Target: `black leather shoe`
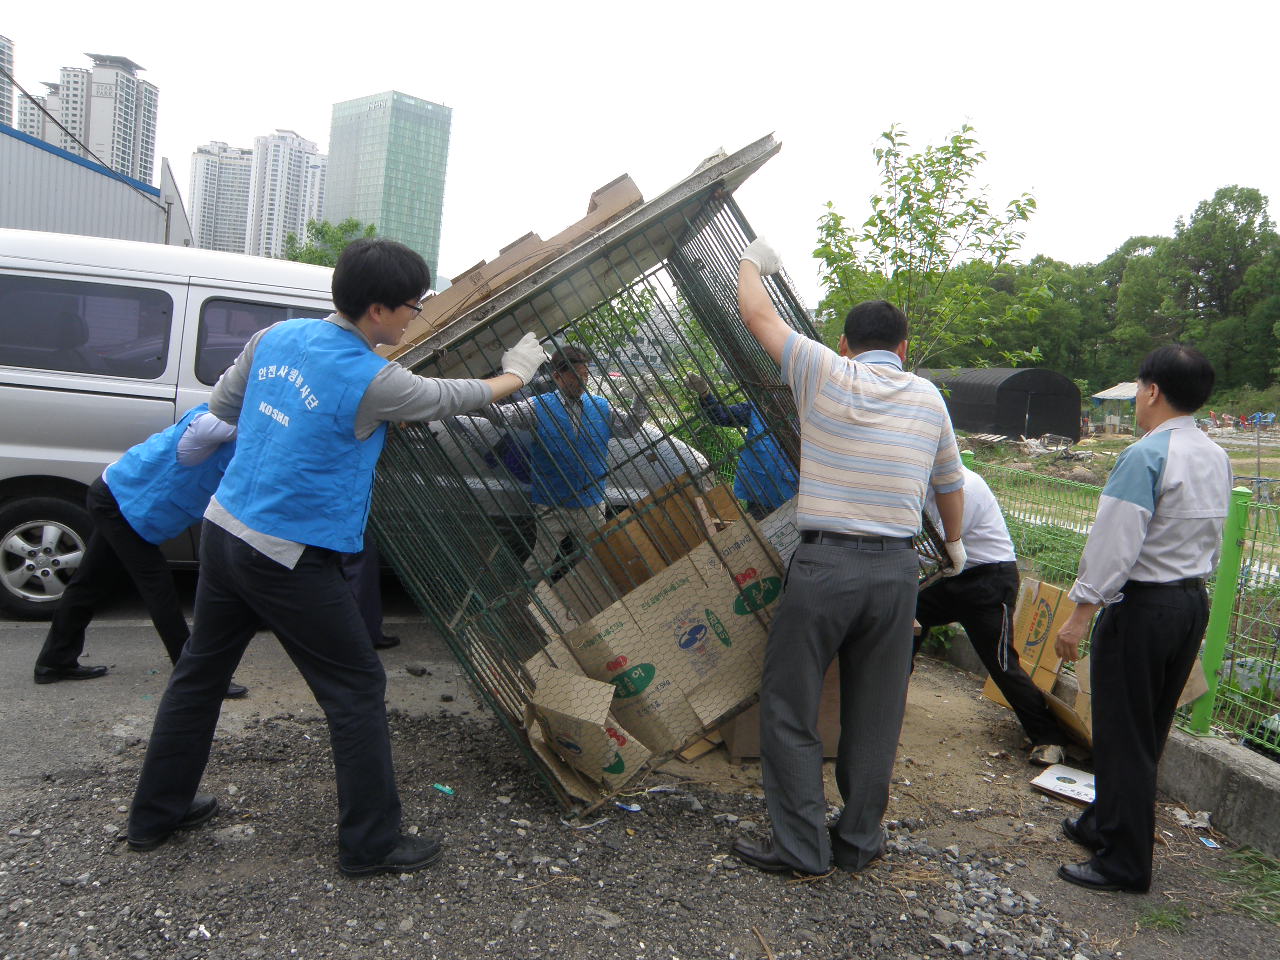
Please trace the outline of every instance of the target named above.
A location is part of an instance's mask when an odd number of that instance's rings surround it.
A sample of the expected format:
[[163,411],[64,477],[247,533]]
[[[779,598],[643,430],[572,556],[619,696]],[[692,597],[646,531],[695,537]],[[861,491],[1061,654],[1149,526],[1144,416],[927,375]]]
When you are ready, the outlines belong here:
[[108,673],[108,667],[104,665],[96,666],[84,666],[77,664],[72,666],[49,667],[37,665],[34,669],[34,683],[39,684],[46,684],[58,682],[64,680],[84,680],[98,678],[104,676]]
[[387,649],[395,647],[400,644],[400,638],[395,635],[388,635],[384,634],[378,639],[373,642],[374,649]]
[[[210,820],[218,810],[218,801],[213,795],[197,793],[188,810],[175,829],[186,830],[192,829]],[[170,831],[148,837],[137,837],[130,835],[126,838],[130,849],[141,852],[150,851],[164,844],[172,835],[174,831]]]
[[1112,891],[1147,892],[1112,880],[1095,868],[1090,861],[1084,863],[1061,865],[1057,872],[1059,877],[1068,882],[1081,887],[1097,891]]
[[339,859],[339,871],[347,877],[359,877],[385,873],[407,873],[421,870],[438,862],[443,852],[439,840],[433,837],[402,835],[389,853],[377,862],[362,865],[346,863]]
[[794,869],[793,865],[783,860],[777,854],[770,839],[758,843],[745,838],[737,838],[731,846],[731,854],[748,865],[767,872],[788,872]]
[[847,872],[857,872],[867,868],[874,861],[882,858],[885,853],[885,846],[882,844],[878,852],[863,865],[859,867],[856,852],[852,856],[846,852],[846,846],[838,836],[836,824],[828,825],[833,864],[838,868]]
[[1074,820],[1068,817],[1062,821],[1062,829],[1064,836],[1073,842],[1085,848],[1095,852],[1099,849],[1100,844],[1091,842],[1086,839],[1080,828],[1078,820]]
[[248,688],[231,680],[228,686],[226,693],[224,695],[224,699],[240,699],[246,697],[248,693]]

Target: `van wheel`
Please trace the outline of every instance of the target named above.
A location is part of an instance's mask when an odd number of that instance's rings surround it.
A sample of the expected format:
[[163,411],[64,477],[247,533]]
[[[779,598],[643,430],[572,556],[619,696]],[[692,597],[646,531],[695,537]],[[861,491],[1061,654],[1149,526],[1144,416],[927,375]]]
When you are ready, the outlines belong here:
[[0,505],[0,611],[15,619],[48,620],[71,578],[79,567],[92,526],[89,515],[83,507],[67,500],[51,497],[24,497]]

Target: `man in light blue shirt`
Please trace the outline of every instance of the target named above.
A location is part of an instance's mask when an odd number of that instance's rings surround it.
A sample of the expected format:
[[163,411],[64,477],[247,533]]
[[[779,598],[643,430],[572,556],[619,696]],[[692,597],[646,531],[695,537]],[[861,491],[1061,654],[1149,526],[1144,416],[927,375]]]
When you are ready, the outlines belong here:
[[1093,630],[1090,652],[1096,799],[1077,820],[1064,820],[1064,834],[1093,853],[1089,861],[1061,866],[1058,873],[1063,880],[1091,889],[1145,892],[1151,887],[1157,769],[1180,694],[1196,661],[1207,623],[1209,606],[1204,581],[1216,566],[1233,475],[1226,452],[1200,431],[1191,416],[1213,392],[1214,369],[1197,349],[1172,344],[1153,351],[1143,361],[1137,375],[1136,422],[1146,435],[1122,452],[1107,481],[1070,596],[1077,606],[1056,636],[1055,649],[1064,660],[1075,661],[1092,616],[1103,608]]

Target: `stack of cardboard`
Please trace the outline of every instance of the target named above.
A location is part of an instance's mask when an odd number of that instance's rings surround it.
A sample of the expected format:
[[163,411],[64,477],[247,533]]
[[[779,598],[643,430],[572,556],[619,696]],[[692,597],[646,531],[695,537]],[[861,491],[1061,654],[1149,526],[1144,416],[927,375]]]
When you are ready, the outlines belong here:
[[[1055,636],[1074,608],[1065,590],[1047,583],[1023,579],[1013,619],[1013,645],[1024,670],[1044,693],[1051,711],[1066,731],[1081,744],[1091,748],[1093,736],[1089,657],[1085,656],[1069,672],[1054,650]],[[1197,659],[1179,700],[1179,707],[1189,703],[1207,691],[1202,665]],[[1007,701],[989,677],[983,689],[983,696],[1007,707]]]
[[[614,789],[634,776],[651,755],[669,756],[750,703],[758,693],[768,621],[782,588],[782,567],[776,553],[750,518],[741,517],[712,535],[706,528],[698,544],[616,599],[590,556],[556,584],[538,586],[538,613],[553,641],[527,666],[535,683],[529,720],[530,740],[568,791],[589,800],[577,775]],[[662,514],[656,511],[648,515],[651,527]],[[668,528],[667,544],[674,542],[674,531]]]

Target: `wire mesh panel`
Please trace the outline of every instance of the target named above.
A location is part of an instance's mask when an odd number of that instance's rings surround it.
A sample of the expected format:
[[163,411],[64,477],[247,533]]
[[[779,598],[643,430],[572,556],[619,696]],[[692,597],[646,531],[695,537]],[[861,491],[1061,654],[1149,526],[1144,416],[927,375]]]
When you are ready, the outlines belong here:
[[1061,587],[1070,587],[1075,580],[1081,555],[1097,511],[1101,491],[1100,487],[1040,475],[999,465],[974,462],[972,466],[987,482],[1000,504],[1018,557],[1037,578]]
[[1280,754],[1280,507],[1256,502],[1249,504],[1243,546],[1243,560],[1213,714],[1213,723],[1217,727]]
[[[767,538],[787,524],[772,514],[794,494],[797,427],[794,406],[775,366],[743,328],[736,312],[736,264],[750,231],[727,193],[709,188],[694,206],[634,230],[575,269],[554,273],[546,282],[412,365],[417,374],[483,377],[495,372],[497,330],[535,330],[551,351],[580,347],[586,370],[580,398],[554,374],[537,379],[516,397],[471,415],[391,430],[379,470],[372,521],[378,540],[418,604],[431,617],[470,678],[556,796],[567,804],[592,801],[750,703],[757,687],[768,614],[781,586],[781,560]],[[646,634],[673,639],[671,657],[631,661],[615,636],[594,637],[611,616]],[[786,322],[812,337],[808,315],[780,280],[769,284]],[[613,697],[645,699],[647,707],[625,717]],[[744,449],[771,469],[743,476]],[[666,700],[649,694],[669,676]],[[598,726],[606,749],[588,742]]]
[[[738,256],[753,236],[730,190],[776,149],[768,139],[700,173],[586,245],[453,321],[400,358],[424,376],[483,377],[493,374],[503,346],[532,330],[555,355],[551,369],[512,398],[470,415],[390,431],[375,487],[373,527],[380,544],[418,604],[440,630],[468,676],[551,790],[565,805],[591,804],[754,702],[769,618],[781,590],[784,561],[798,539],[790,503],[796,487],[799,440],[796,407],[776,365],[744,328],[737,311]],[[813,338],[810,318],[783,278],[772,277],[765,286],[785,323]],[[938,541],[922,538],[922,575],[935,573],[944,554]]]

